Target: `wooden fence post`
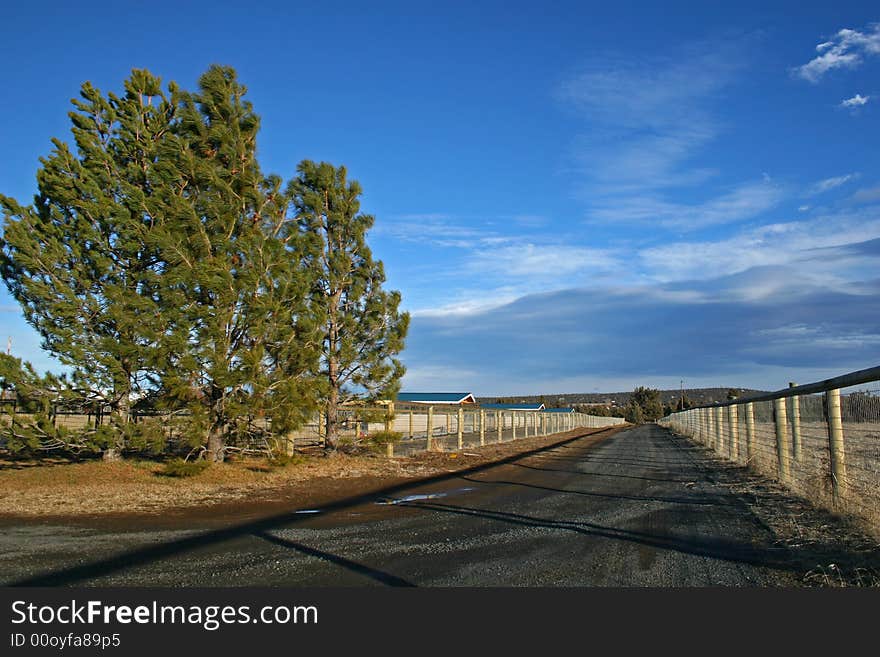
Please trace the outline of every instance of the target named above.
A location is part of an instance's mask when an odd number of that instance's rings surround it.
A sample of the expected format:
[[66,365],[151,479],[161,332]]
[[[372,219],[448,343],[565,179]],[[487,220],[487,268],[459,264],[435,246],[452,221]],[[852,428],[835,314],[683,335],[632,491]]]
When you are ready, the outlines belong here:
[[485,445],[485,410],[481,408],[479,412],[480,430],[480,445],[483,446]]
[[833,497],[836,505],[842,504],[846,491],[847,485],[845,455],[845,447],[841,408],[840,389],[826,391],[825,396],[828,432]]
[[728,408],[728,422],[730,429],[729,433],[730,437],[730,455],[733,460],[738,461],[739,459],[739,445],[738,422],[738,412],[736,404],[731,404]]
[[755,427],[754,404],[750,402],[746,404],[746,427],[747,449],[747,459],[750,463],[756,453],[755,442]]
[[[800,415],[799,396],[796,395],[791,397],[791,416],[792,446],[793,458],[797,461],[801,461],[802,449],[802,444],[800,426]],[[790,382],[789,387],[796,387],[796,382]]]
[[433,406],[428,406],[427,425],[427,438],[426,451],[432,451],[433,433],[433,418],[434,410]]
[[392,429],[392,425],[395,412],[394,401],[390,401],[386,407],[386,410],[384,426],[386,432],[390,432]]
[[459,405],[457,416],[457,445],[459,451],[463,448],[463,426],[464,414],[463,407]]
[[790,476],[790,448],[788,442],[788,436],[785,398],[774,399],[775,421],[779,477],[783,481],[788,481]]
[[708,448],[713,440],[714,442],[714,409],[710,408],[705,408],[706,414],[706,434],[704,443]]

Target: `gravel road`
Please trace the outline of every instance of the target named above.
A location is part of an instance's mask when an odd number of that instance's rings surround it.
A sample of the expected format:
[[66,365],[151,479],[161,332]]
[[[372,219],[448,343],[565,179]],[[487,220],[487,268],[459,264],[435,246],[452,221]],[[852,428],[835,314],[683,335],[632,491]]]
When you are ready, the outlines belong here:
[[[210,530],[196,527],[154,530],[144,526],[74,527],[28,522],[5,527],[0,535],[0,583],[42,585],[86,585],[235,586],[239,585],[558,586],[787,586],[803,584],[805,572],[825,564],[853,561],[846,544],[797,543],[766,522],[759,505],[776,506],[772,495],[762,495],[763,502],[729,484],[732,472],[701,448],[657,425],[645,425],[603,437],[587,436],[498,465],[455,474],[431,483],[390,489],[386,495],[334,504],[321,509],[291,509],[289,513]],[[827,515],[817,511],[810,517],[799,516],[799,525],[828,525]],[[867,559],[880,562],[880,552],[874,551]]]

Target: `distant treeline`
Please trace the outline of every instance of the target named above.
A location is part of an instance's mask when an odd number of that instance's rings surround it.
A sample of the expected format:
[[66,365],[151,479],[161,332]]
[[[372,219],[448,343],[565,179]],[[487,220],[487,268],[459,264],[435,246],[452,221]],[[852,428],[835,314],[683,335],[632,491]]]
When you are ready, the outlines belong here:
[[711,388],[667,390],[658,390],[645,387],[639,387],[631,392],[595,393],[575,393],[571,394],[495,397],[478,398],[478,401],[504,403],[543,403],[546,408],[557,408],[570,407],[580,412],[594,415],[624,417],[630,422],[637,423],[652,421],[676,411],[693,407],[750,395],[761,391],[739,388]]
[[[634,393],[630,392],[574,393],[498,397],[480,397],[476,399],[481,402],[520,403],[544,403],[547,408],[571,407],[580,404],[594,404],[626,406]],[[690,400],[692,406],[701,405],[727,400],[731,391],[735,391],[739,397],[766,392],[747,388],[685,388],[683,392],[685,397]],[[682,389],[657,390],[661,401],[665,404],[676,404],[682,396]]]

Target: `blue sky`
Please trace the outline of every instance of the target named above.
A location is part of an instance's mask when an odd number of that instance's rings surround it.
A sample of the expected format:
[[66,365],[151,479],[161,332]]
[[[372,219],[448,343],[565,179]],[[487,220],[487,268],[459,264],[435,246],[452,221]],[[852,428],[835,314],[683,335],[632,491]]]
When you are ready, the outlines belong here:
[[[425,3],[411,2],[316,6],[294,3],[156,2],[127,9],[124,3],[18,3],[4,10],[6,29],[0,48],[4,92],[0,112],[0,191],[24,201],[33,195],[38,158],[50,151],[49,137],[69,138],[68,102],[87,79],[104,91],[118,91],[131,68],[142,67],[189,88],[211,62],[235,66],[263,122],[259,146],[263,168],[289,178],[303,157],[343,164],[364,186],[363,208],[378,218],[369,241],[414,318],[405,352],[405,389],[466,390],[488,395],[626,390],[638,386],[742,386],[772,389],[876,365],[880,360],[880,16],[876,3],[722,3]],[[0,319],[16,353],[43,369],[54,367],[5,289],[0,294]]]

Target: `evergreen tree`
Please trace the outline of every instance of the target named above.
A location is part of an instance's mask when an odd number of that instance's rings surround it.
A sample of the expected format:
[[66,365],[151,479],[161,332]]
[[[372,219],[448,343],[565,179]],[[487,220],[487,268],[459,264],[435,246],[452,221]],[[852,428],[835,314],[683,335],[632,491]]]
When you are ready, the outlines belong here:
[[645,422],[645,415],[641,406],[632,398],[625,408],[624,416],[627,422],[638,424]]
[[659,390],[640,386],[633,391],[629,404],[639,408],[641,416],[644,420],[650,422],[659,419],[663,414],[663,408],[660,396]]
[[[23,206],[10,197],[0,196],[0,202],[6,219],[0,247],[0,273],[13,296],[20,302],[28,322],[41,334],[43,347],[73,369],[72,380],[86,398],[100,397],[113,408],[118,425],[127,422],[131,393],[147,382],[152,345],[162,329],[155,291],[160,270],[156,253],[149,245],[155,217],[154,174],[159,151],[175,118],[177,89],[171,84],[168,97],[162,92],[160,80],[146,71],[134,70],[124,84],[125,94],[104,96],[88,82],[82,86],[80,100],[74,100],[75,111],[69,113],[76,151],[57,138],[52,140],[54,148],[37,173],[38,192],[31,206]],[[110,432],[104,458],[118,457],[120,445]]]
[[374,261],[366,241],[366,234],[374,222],[374,217],[360,212],[361,186],[355,181],[348,181],[346,168],[304,160],[298,167],[298,176],[288,184],[288,193],[296,210],[300,233],[308,238],[318,240],[310,264],[317,277],[312,296],[312,309],[321,328],[321,356],[319,373],[324,385],[324,404],[327,450],[334,451],[339,440],[339,406],[360,394],[370,398],[392,395],[397,389],[405,368],[395,357],[402,349],[409,321],[408,313],[399,313],[400,293],[381,289],[385,279],[382,261]]
[[263,177],[255,155],[259,120],[250,102],[244,100],[245,90],[231,68],[213,66],[199,79],[199,92],[183,95],[180,111],[180,126],[168,143],[163,158],[163,221],[157,242],[167,262],[162,281],[162,299],[172,327],[163,337],[160,350],[167,364],[161,376],[165,392],[192,410],[192,430],[203,435],[209,461],[222,461],[230,438],[249,431],[254,416],[271,419],[276,433],[298,423],[315,407],[308,374],[314,370],[318,352],[308,315],[304,312],[312,282],[304,261],[309,240],[295,229],[295,220],[287,218],[288,204],[277,177]]

